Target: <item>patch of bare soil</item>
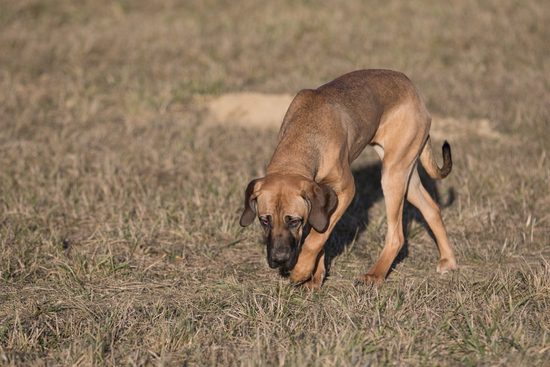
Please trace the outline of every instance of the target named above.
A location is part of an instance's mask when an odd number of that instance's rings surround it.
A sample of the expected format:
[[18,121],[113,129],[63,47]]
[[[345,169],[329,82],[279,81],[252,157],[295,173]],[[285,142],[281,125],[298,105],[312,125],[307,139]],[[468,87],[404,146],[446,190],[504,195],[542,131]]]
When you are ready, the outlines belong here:
[[207,99],[203,101],[211,118],[217,122],[223,124],[235,124],[246,127],[279,127],[289,106],[293,99],[293,96],[286,94],[266,94],[249,92],[247,93],[236,93],[226,94],[214,99]]

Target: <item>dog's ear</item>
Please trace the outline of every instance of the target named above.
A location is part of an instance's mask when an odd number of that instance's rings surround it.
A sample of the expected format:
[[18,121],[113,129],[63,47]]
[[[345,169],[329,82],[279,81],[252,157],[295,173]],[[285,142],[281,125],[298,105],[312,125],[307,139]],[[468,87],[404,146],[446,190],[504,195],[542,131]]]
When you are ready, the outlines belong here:
[[259,193],[256,187],[260,183],[260,179],[256,179],[251,181],[247,187],[245,194],[244,207],[244,211],[240,219],[240,226],[245,227],[252,223],[256,217],[256,199]]
[[308,222],[318,233],[323,233],[328,229],[330,217],[336,209],[338,204],[338,198],[333,189],[326,185],[312,182],[305,191],[305,198],[310,207]]

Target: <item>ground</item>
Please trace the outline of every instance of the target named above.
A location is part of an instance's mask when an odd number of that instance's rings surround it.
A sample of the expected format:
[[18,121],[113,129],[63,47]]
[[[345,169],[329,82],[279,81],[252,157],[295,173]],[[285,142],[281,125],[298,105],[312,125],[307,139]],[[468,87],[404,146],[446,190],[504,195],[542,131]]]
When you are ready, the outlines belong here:
[[[252,1],[68,1],[6,0],[0,10],[0,326],[0,362],[11,365],[550,365],[550,98],[550,9],[544,1],[464,1],[452,3],[393,0],[375,5],[356,0],[327,2],[293,1],[263,3]],[[376,288],[355,285],[355,279],[372,265],[380,253],[387,229],[377,156],[369,149],[352,165],[358,193],[326,246],[330,264],[330,274],[321,291],[312,294],[288,284],[288,280],[267,266],[265,246],[257,223],[243,230],[238,224],[247,182],[262,175],[276,144],[278,120],[290,99],[301,89],[318,87],[340,75],[361,68],[384,68],[404,71],[421,91],[433,116],[434,152],[447,139],[452,147],[454,167],[448,179],[425,182],[440,204],[460,270],[443,276],[436,274],[437,248],[419,213],[408,205],[404,217],[407,243],[383,286]],[[213,105],[229,96],[242,112],[215,114]],[[264,113],[261,118],[241,113],[249,108]],[[252,104],[237,102],[242,96],[254,97]],[[267,100],[271,113],[259,107]]]

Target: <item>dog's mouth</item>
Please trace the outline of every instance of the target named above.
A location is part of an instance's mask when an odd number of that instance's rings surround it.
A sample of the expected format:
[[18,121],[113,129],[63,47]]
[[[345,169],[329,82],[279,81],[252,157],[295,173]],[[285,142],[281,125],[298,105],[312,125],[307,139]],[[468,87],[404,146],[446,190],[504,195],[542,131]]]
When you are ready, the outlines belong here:
[[269,256],[267,258],[269,267],[273,269],[280,268],[284,268],[290,270],[296,265],[298,257],[298,254],[295,254],[295,252],[292,252],[288,258],[283,260],[275,259]]
[[287,270],[292,270],[297,263],[304,237],[296,238],[292,236],[287,237],[284,243],[278,242],[268,235],[266,236],[267,248],[267,258],[269,267],[273,269],[280,268]]
[[273,269],[280,268],[286,269],[288,270],[292,270],[296,264],[300,253],[299,249],[290,249],[289,251],[281,253],[273,254],[268,250],[267,258],[269,267]]

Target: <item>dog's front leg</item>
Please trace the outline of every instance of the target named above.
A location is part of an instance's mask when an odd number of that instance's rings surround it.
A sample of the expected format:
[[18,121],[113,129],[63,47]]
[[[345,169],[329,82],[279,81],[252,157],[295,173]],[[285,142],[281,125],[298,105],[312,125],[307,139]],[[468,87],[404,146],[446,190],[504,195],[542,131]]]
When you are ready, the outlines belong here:
[[302,284],[307,290],[311,291],[320,289],[324,281],[326,273],[325,264],[325,252],[323,248],[318,256],[311,278]]
[[328,230],[324,233],[318,233],[312,228],[304,243],[297,262],[293,269],[290,272],[290,279],[293,284],[303,284],[309,289],[319,289],[325,276],[324,255],[323,247],[330,234]]
[[328,239],[334,227],[349,205],[355,193],[355,187],[353,177],[350,172],[347,182],[346,189],[338,193],[338,207],[332,215],[330,219],[329,226],[325,232],[321,233],[312,228],[303,245],[297,262],[295,266],[290,272],[290,279],[293,284],[302,284],[309,289],[317,289],[321,287],[325,275],[324,254],[323,246]]

